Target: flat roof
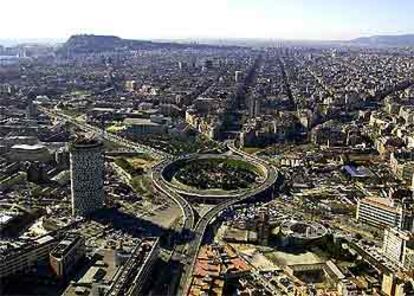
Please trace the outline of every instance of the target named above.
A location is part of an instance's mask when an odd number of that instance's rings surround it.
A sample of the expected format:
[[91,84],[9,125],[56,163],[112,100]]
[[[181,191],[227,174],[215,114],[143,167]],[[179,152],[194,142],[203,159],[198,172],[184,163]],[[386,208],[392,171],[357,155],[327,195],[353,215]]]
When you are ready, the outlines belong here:
[[149,119],[145,118],[125,118],[124,120],[124,124],[137,125],[145,125],[160,126],[160,124],[154,122]]
[[69,235],[68,235],[53,249],[51,253],[53,257],[60,258],[62,257],[70,251],[77,241],[78,242],[81,238],[81,236],[76,234],[71,234]]
[[351,165],[345,165],[344,168],[348,174],[352,176],[352,177],[361,178],[368,177],[372,175],[369,169],[363,166],[356,167]]
[[5,224],[13,218],[13,216],[2,213],[0,213],[0,224]]
[[77,283],[80,284],[90,284],[94,282],[97,279],[104,276],[106,273],[105,269],[101,267],[97,266],[91,266],[84,275]]
[[103,143],[99,140],[95,138],[90,138],[80,137],[72,142],[72,148],[89,148],[103,146]]
[[32,150],[36,150],[46,148],[44,145],[40,144],[35,144],[31,145],[27,144],[17,144],[10,147],[13,149]]
[[366,197],[365,199],[361,200],[361,202],[372,205],[372,206],[376,206],[388,211],[396,213],[395,212],[397,211],[396,207],[393,206],[393,202],[392,200],[388,198],[372,197]]
[[53,237],[49,235],[45,235],[47,236],[43,236],[37,239],[36,242],[39,244],[47,243],[48,242],[54,240],[54,237]]

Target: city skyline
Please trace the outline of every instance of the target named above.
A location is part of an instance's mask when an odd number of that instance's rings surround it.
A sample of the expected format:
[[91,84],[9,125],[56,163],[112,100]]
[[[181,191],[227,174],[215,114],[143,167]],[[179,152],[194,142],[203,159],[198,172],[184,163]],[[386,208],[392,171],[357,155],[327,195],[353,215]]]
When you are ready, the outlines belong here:
[[[265,0],[256,1],[248,0],[232,0],[192,1],[188,0],[170,1],[159,0],[151,1],[139,1],[121,0],[116,2],[91,0],[86,3],[77,0],[57,5],[55,1],[45,0],[36,2],[23,0],[18,2],[7,2],[2,4],[3,11],[8,11],[0,21],[0,39],[54,39],[63,40],[74,34],[92,34],[115,35],[125,38],[141,39],[222,38],[249,38],[272,39],[313,40],[347,40],[364,36],[390,34],[390,35],[414,33],[414,25],[410,20],[410,13],[414,7],[414,3],[404,0],[390,2],[384,0],[376,1],[370,0],[362,2],[354,0],[348,1],[339,0],[333,1],[316,0],[311,3],[301,0],[287,1],[279,0],[275,1]],[[30,23],[30,33],[27,27]]]
[[134,0],[22,1],[3,3],[0,31],[0,295],[165,296],[225,296],[229,295],[340,296],[414,296],[414,25],[410,14],[414,6],[409,0],[325,0]]

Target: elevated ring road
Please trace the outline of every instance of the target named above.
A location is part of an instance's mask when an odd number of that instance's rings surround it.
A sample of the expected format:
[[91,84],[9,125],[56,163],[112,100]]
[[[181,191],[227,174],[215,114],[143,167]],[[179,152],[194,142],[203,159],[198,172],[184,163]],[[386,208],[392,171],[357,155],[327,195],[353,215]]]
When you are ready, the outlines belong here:
[[[162,177],[162,170],[175,161],[171,160],[161,162],[154,168],[153,177],[154,185],[168,196],[179,205],[183,213],[184,222],[183,229],[191,230],[193,234],[193,239],[188,243],[186,253],[186,259],[182,262],[185,266],[184,272],[181,278],[181,282],[178,291],[178,295],[187,295],[190,287],[193,270],[196,259],[207,229],[210,224],[226,209],[236,204],[250,201],[256,197],[272,190],[278,179],[279,175],[276,169],[263,160],[259,158],[246,153],[238,149],[234,146],[234,142],[228,141],[226,144],[229,150],[241,157],[246,161],[250,162],[265,169],[265,181],[258,186],[244,191],[240,194],[236,194],[233,198],[224,201],[209,210],[202,215],[195,224],[195,215],[191,205],[185,198]],[[187,158],[193,156],[184,156],[176,160]]]
[[[190,187],[179,183],[175,184],[172,181],[174,173],[179,167],[195,161],[214,159],[215,160],[230,160],[246,162],[243,157],[213,154],[194,154],[176,158],[175,160],[165,164],[158,172],[162,180],[163,184],[167,186],[172,190],[179,194],[189,201],[194,201],[204,203],[213,203],[217,204],[228,199],[234,199],[244,194],[249,190],[254,188],[248,189],[242,188],[230,190],[212,189],[199,189]],[[260,176],[260,180],[258,180],[254,187],[257,187],[264,182],[267,177],[268,172],[266,167],[260,163],[254,162],[256,163],[247,162],[252,166],[250,170],[255,171]]]
[[195,221],[195,216],[194,211],[192,207],[189,202],[178,193],[174,190],[170,188],[170,187],[164,178],[163,178],[161,173],[163,168],[168,165],[173,161],[169,160],[163,160],[156,165],[152,170],[152,179],[155,187],[166,195],[174,202],[178,205],[182,212],[183,216],[182,231],[185,230],[191,231],[193,229]]
[[[166,165],[171,164],[174,160],[171,155],[148,146],[136,143],[115,135],[108,133],[104,133],[103,138],[134,150],[150,154],[161,160],[152,170],[152,179],[156,188],[165,194],[180,207],[183,215],[183,222],[181,226],[181,233],[193,233],[192,239],[184,249],[187,248],[186,258],[183,262],[186,266],[184,271],[178,292],[179,295],[187,295],[191,282],[194,265],[206,231],[210,223],[226,209],[231,206],[240,203],[246,202],[272,189],[279,176],[276,169],[263,160],[257,157],[246,153],[236,148],[233,141],[226,141],[227,149],[243,158],[244,160],[265,168],[266,174],[265,181],[259,186],[244,191],[240,194],[236,194],[232,199],[226,200],[204,213],[196,224],[195,213],[191,205],[176,189],[172,188],[161,175],[161,171]],[[39,106],[39,110],[53,117],[65,120],[81,129],[98,134],[102,131],[99,128],[79,121],[72,117],[56,110],[52,110]]]

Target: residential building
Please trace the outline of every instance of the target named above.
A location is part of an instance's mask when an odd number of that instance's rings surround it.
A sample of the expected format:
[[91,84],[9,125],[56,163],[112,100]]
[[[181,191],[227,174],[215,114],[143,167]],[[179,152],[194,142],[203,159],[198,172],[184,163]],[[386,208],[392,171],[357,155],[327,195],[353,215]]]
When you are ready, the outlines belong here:
[[392,261],[405,268],[408,270],[414,270],[414,236],[412,232],[399,230],[395,228],[390,228],[385,230],[384,236],[383,247],[383,254]]
[[357,221],[369,224],[378,227],[382,227],[387,226],[392,227],[396,227],[403,230],[411,230],[413,226],[413,212],[410,206],[411,200],[403,200],[403,203],[390,198],[368,197],[358,201],[356,217]]

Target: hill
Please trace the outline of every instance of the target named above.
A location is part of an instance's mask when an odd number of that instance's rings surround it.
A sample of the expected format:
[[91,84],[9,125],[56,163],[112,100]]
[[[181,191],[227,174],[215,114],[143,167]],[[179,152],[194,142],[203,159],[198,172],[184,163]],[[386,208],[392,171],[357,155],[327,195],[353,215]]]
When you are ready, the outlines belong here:
[[414,46],[414,34],[408,34],[404,35],[378,35],[367,37],[363,37],[351,40],[350,43],[357,45],[374,46]]
[[67,40],[59,50],[60,53],[76,54],[93,53],[97,53],[113,51],[119,51],[141,47],[147,46],[151,42],[145,41],[131,41],[122,39],[116,36],[92,35],[73,35]]
[[[182,49],[191,48],[217,48],[222,46],[191,43],[158,42],[154,42],[146,40],[139,40],[123,39],[117,36],[101,35],[73,35],[59,48],[58,53],[67,55],[68,54],[83,54],[98,53],[118,51],[139,50],[164,49],[171,49],[178,48]],[[231,45],[225,48],[232,48]]]

